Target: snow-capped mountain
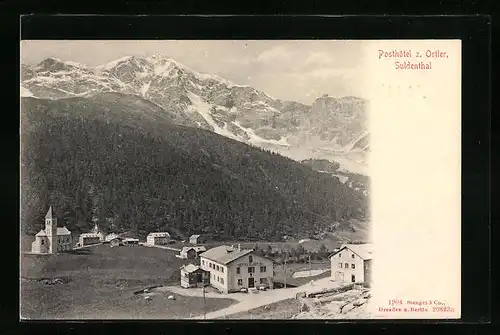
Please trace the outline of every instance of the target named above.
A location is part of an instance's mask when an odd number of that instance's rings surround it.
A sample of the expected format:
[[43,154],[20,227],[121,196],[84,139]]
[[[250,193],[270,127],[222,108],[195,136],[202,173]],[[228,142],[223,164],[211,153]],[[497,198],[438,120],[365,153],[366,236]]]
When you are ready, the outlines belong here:
[[[218,76],[199,73],[170,58],[158,54],[145,58],[128,56],[94,68],[77,63],[49,57],[37,65],[21,65],[21,95],[53,99],[84,96],[105,92],[117,92],[137,96],[150,101],[164,109],[170,119],[174,119],[179,124],[206,129],[230,138],[257,146],[276,151],[297,160],[312,158],[335,159],[345,168],[354,172],[364,173],[355,166],[363,166],[364,152],[369,147],[362,140],[367,138],[366,127],[365,100],[355,97],[346,97],[338,99],[327,96],[320,97],[310,106],[296,102],[276,99],[249,86],[235,84]],[[359,155],[357,161],[352,159],[352,154]]]

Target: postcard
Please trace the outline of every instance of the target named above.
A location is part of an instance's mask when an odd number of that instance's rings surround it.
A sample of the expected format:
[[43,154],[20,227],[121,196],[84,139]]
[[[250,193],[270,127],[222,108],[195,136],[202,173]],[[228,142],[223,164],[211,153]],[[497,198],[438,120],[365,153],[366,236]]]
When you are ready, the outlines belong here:
[[22,40],[21,45],[20,172],[21,176],[20,245],[20,314],[21,320],[170,319],[307,319],[330,320],[395,319],[460,319],[461,307],[461,40]]

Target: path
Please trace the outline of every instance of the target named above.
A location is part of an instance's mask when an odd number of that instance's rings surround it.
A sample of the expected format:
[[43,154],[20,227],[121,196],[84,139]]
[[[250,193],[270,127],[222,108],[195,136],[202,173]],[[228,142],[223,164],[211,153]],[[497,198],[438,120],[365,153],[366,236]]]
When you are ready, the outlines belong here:
[[[295,288],[278,289],[263,291],[258,291],[258,293],[232,293],[227,295],[211,292],[206,292],[206,297],[211,298],[231,298],[239,301],[239,302],[226,308],[212,312],[207,313],[205,316],[206,319],[210,319],[221,318],[225,316],[250,310],[259,307],[295,297],[298,292],[306,292],[320,290],[327,287],[332,288],[340,284],[338,284],[331,282],[330,278],[324,278],[314,282],[314,284],[309,283]],[[177,287],[166,287],[165,290],[176,294],[194,296],[202,296],[202,289],[197,289],[193,290],[189,289],[184,289]],[[192,319],[204,319],[203,315],[202,315],[191,318]]]
[[146,243],[138,243],[141,245],[147,247],[152,247],[159,248],[179,252],[182,250],[180,249],[174,248],[166,246],[156,245],[150,245]]
[[103,244],[102,242],[101,243],[97,243],[88,245],[81,246],[79,247],[75,247],[71,250],[76,250],[92,247],[98,246]]

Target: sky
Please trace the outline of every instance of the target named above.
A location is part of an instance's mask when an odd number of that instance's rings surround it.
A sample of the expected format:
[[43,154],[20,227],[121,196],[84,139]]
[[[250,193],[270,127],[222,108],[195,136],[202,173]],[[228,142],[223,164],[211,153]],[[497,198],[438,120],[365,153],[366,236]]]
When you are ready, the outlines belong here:
[[38,40],[21,42],[21,62],[27,64],[37,63],[48,57],[55,57],[62,60],[78,62],[90,66],[97,66],[125,56],[139,56],[146,57],[156,53],[165,55],[201,73],[214,74],[242,85],[249,85],[276,98],[310,104],[317,98],[325,94],[335,97],[352,96],[364,97],[359,86],[362,80],[363,41],[343,40],[313,40],[303,41],[271,40],[250,41],[240,40],[199,40],[113,41]]

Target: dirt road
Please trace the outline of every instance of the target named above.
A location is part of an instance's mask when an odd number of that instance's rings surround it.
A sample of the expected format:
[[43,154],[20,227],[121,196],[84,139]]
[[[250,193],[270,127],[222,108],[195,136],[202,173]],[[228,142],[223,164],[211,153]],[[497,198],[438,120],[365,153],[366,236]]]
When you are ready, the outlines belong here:
[[[340,285],[330,281],[330,278],[324,278],[313,283],[314,284],[309,283],[295,288],[277,289],[265,291],[258,291],[258,293],[233,293],[227,296],[216,293],[210,292],[210,296],[205,295],[212,298],[217,297],[219,298],[228,297],[239,301],[238,303],[226,308],[205,314],[205,319],[212,319],[219,318],[236,313],[248,311],[248,310],[295,297],[298,292],[307,292],[324,288],[332,288]],[[186,295],[186,293],[190,291],[189,295],[194,294],[202,294],[202,290],[186,290],[176,287],[175,289],[175,293]],[[202,315],[191,318],[194,319],[204,319],[204,315]],[[170,288],[170,292],[174,292],[174,289]]]

